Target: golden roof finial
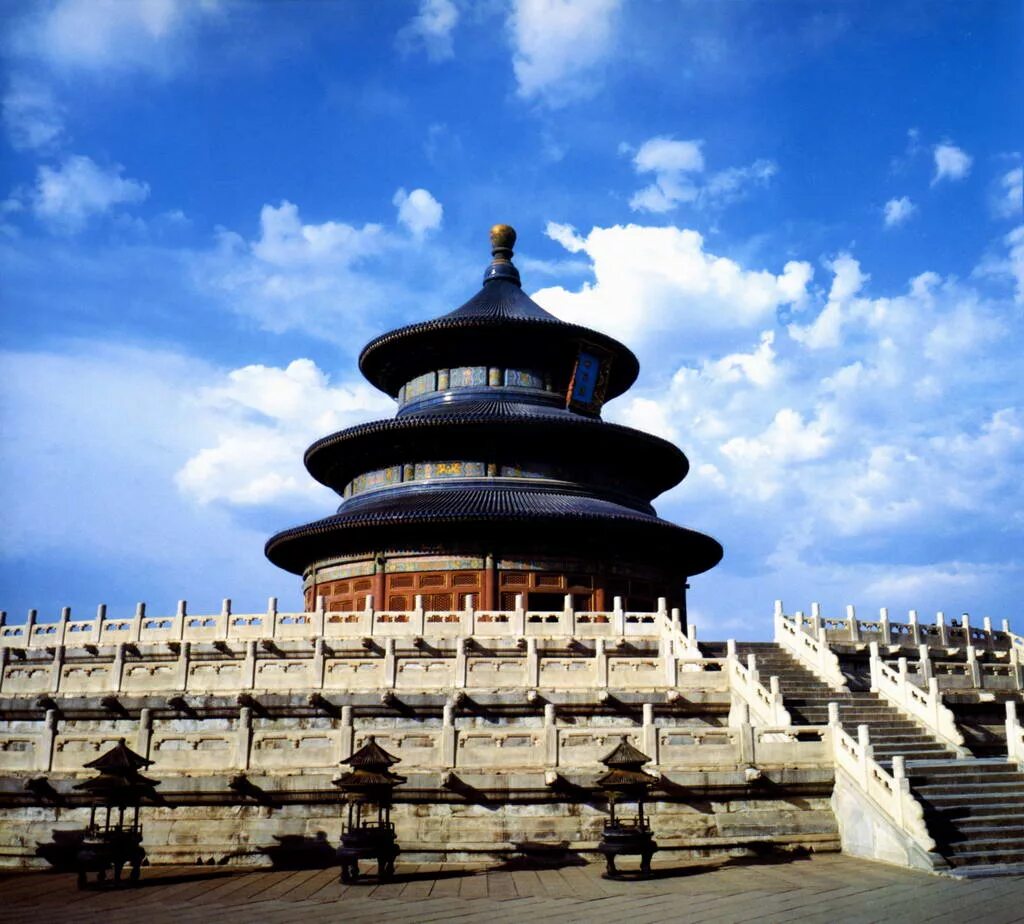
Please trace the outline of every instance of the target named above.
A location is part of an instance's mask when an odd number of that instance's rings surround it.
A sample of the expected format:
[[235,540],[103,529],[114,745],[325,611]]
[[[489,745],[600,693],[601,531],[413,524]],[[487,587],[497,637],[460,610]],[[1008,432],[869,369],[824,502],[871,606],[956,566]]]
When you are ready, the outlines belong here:
[[490,239],[493,257],[503,262],[507,262],[511,260],[513,248],[517,238],[516,231],[508,224],[494,224],[490,231]]

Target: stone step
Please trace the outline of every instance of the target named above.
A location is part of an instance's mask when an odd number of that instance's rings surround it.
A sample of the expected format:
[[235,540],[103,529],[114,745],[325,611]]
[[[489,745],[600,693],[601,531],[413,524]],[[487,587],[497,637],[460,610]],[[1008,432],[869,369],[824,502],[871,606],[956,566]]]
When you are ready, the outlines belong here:
[[970,822],[983,818],[1003,817],[1018,820],[1024,819],[1024,802],[1002,802],[985,800],[977,803],[949,804],[942,806],[931,803],[925,804],[926,814],[940,820],[942,824],[955,824]]
[[1001,782],[983,782],[965,783],[957,780],[938,783],[930,781],[923,785],[911,784],[912,791],[922,798],[930,798],[934,796],[959,795],[966,799],[972,798],[977,795],[998,794],[1005,794],[1024,798],[1024,788],[1017,781]]
[[946,793],[931,793],[919,796],[920,801],[927,804],[940,812],[950,809],[984,807],[992,808],[995,806],[1014,805],[1020,804],[1024,808],[1024,793],[1019,792],[1010,794],[999,792],[981,792],[973,794],[966,798],[958,792]]
[[1024,844],[1017,848],[1001,850],[997,849],[966,852],[951,854],[946,856],[947,861],[953,866],[970,865],[987,865],[1019,863],[1024,863]]
[[951,826],[954,835],[949,840],[954,841],[959,837],[968,838],[974,836],[981,836],[990,835],[997,832],[1009,837],[1019,837],[1024,838],[1024,818],[1001,815],[979,816],[951,821],[946,818],[946,824]]
[[950,786],[959,787],[983,784],[1010,785],[1021,787],[1024,791],[1024,783],[1015,774],[977,773],[966,769],[962,772],[956,772],[939,774],[908,771],[907,775],[913,788],[936,786]]
[[1005,851],[1017,851],[1024,852],[1024,838],[1008,837],[994,838],[980,838],[976,840],[950,843],[948,846],[954,855],[974,852]]

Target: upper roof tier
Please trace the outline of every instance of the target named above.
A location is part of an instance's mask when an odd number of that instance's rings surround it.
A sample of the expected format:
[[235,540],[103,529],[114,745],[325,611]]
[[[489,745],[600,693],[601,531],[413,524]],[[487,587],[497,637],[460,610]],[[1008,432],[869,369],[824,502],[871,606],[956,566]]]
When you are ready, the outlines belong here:
[[636,357],[625,345],[601,332],[561,321],[534,302],[521,288],[520,274],[511,261],[516,234],[508,225],[497,225],[491,230],[492,262],[486,270],[482,289],[461,307],[441,317],[402,327],[375,338],[363,350],[358,361],[361,370],[370,382],[393,397],[398,397],[401,387],[420,375],[437,369],[472,366],[520,367],[527,358],[531,366],[551,370],[557,380],[570,377],[581,347],[591,346],[610,357],[605,401],[622,394],[634,383],[640,369]]

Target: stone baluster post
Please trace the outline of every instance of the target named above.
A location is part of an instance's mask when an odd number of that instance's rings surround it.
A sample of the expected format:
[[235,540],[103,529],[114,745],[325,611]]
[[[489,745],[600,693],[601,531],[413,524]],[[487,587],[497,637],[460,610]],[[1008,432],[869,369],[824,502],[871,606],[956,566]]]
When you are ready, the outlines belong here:
[[252,721],[252,711],[250,707],[240,707],[239,712],[236,749],[235,768],[242,771],[249,770],[251,747],[253,734]]
[[871,683],[871,692],[877,692],[880,686],[881,660],[878,643],[875,641],[869,642],[869,660]]
[[547,702],[544,706],[545,763],[547,768],[556,768],[559,764],[559,748],[558,731],[556,723],[555,705]]
[[58,732],[58,714],[56,709],[47,709],[45,714],[39,752],[36,756],[36,770],[47,772],[53,770],[53,759],[55,747],[55,742]]
[[314,652],[310,667],[311,672],[310,683],[312,688],[318,690],[323,688],[325,675],[325,640],[321,634],[314,640]]
[[910,785],[906,776],[905,759],[902,755],[894,755],[892,759],[892,773],[895,785],[895,801],[894,810],[896,823],[901,829],[904,824],[904,811],[905,797],[910,795]]
[[860,641],[860,628],[856,616],[855,606],[851,604],[846,606],[846,617],[849,640],[855,642]]
[[183,640],[187,618],[187,600],[179,600],[177,603],[176,619],[177,625],[177,636],[178,640]]
[[54,693],[58,692],[60,688],[65,657],[65,646],[61,644],[55,645],[50,671],[50,677],[48,686],[49,692]]
[[[455,689],[466,689],[466,676],[469,672],[469,667],[467,655],[467,649],[470,643],[469,639],[460,635],[455,641]],[[537,643],[537,638],[531,638],[530,641]]]
[[[5,679],[6,669],[10,660],[10,650],[8,646],[0,647],[0,693],[5,692]],[[2,627],[2,622],[0,622],[0,627]]]
[[740,762],[746,765],[753,765],[756,761],[756,745],[754,737],[754,730],[751,722],[749,706],[734,695],[729,717],[729,725],[737,730]]
[[1016,703],[1013,699],[1005,702],[1005,730],[1007,745],[1007,756],[1009,761],[1018,761],[1019,759],[1016,753],[1020,727]]
[[746,666],[752,682],[757,683],[760,681],[759,671],[757,667],[757,662],[755,654],[751,652],[746,656]]
[[888,611],[888,607],[881,607],[879,615],[879,633],[881,643],[888,646],[892,644],[892,637]]
[[145,617],[146,609],[146,604],[143,602],[138,602],[136,608],[131,624],[129,640],[136,643],[140,641],[143,621]]
[[529,688],[536,688],[540,682],[540,671],[539,656],[537,648],[537,639],[529,636],[526,640],[526,683]]
[[918,614],[916,610],[910,609],[908,617],[908,622],[910,629],[912,644],[916,647],[921,646],[921,637],[920,626],[918,620]]
[[515,598],[513,616],[512,634],[516,637],[523,637],[526,633],[526,622],[525,599],[523,594],[516,594]]
[[860,749],[860,761],[861,783],[864,791],[868,791],[870,776],[870,762],[873,758],[873,747],[870,740],[869,725],[860,723],[857,727],[857,738]]
[[[395,639],[387,636],[384,640],[383,668],[385,688],[391,689],[395,688],[397,673],[397,663]],[[456,672],[455,683],[456,687],[464,685],[464,671],[460,674],[463,680],[460,684],[459,658],[461,654],[464,666],[463,640],[459,637],[456,641]]]
[[985,616],[982,623],[983,629],[986,635],[986,642],[989,648],[993,647],[993,629],[991,617]]
[[123,687],[124,668],[126,652],[126,643],[121,642],[116,645],[114,659],[111,672],[111,682],[110,687],[113,693],[120,692]]
[[563,625],[561,630],[570,635],[575,636],[575,614],[573,598],[571,594],[565,594],[563,597],[563,611],[561,621]]
[[230,598],[224,598],[222,601],[222,607],[219,619],[219,637],[223,639],[227,639],[233,636],[231,614],[232,616],[232,602]]
[[621,637],[625,635],[625,612],[623,606],[623,598],[616,595],[613,599],[613,634]]
[[1018,646],[1012,645],[1009,651],[1009,658],[1010,670],[1013,688],[1017,690],[1024,689],[1024,666]]
[[107,608],[105,604],[99,604],[97,608],[97,612],[89,642],[94,645],[100,645],[103,640],[103,631],[107,613]]
[[189,669],[191,646],[191,642],[182,640],[180,643],[177,662],[177,669],[176,688],[184,693],[188,690],[189,676]]
[[820,602],[811,602],[811,633],[816,639],[819,635],[822,627]]
[[658,731],[654,718],[654,708],[653,703],[643,703],[642,708],[642,724],[641,735],[642,749],[652,760],[655,765],[660,763]]
[[926,687],[934,675],[929,648],[925,643],[918,646],[918,661],[919,665],[918,672],[923,685]]
[[341,709],[341,717],[338,741],[338,750],[337,763],[351,755],[354,751],[354,730],[353,709],[351,705],[344,705]]
[[244,659],[241,679],[240,683],[242,690],[253,690],[255,687],[257,655],[257,646],[255,640],[244,640]]
[[971,686],[976,689],[981,689],[983,685],[983,681],[981,667],[977,658],[977,650],[969,641],[966,648],[967,667],[968,675],[970,678]]
[[828,717],[827,724],[831,727],[838,727],[841,725],[840,716],[840,708],[838,703],[833,701],[828,703]]
[[937,642],[940,647],[947,647],[949,643],[949,639],[948,628],[945,621],[944,612],[938,611],[935,619]]
[[278,602],[276,597],[269,597],[268,601],[266,617],[265,633],[261,633],[265,638],[274,639],[277,637],[278,614]]
[[149,758],[150,756],[153,722],[151,709],[143,707],[140,711],[140,716],[136,740],[136,751],[144,757]]
[[27,648],[32,645],[34,641],[34,633],[38,617],[38,611],[35,609],[30,609],[27,615],[25,625],[25,644]]
[[445,703],[443,708],[441,738],[441,763],[443,769],[452,770],[456,765],[457,747],[455,721],[455,705],[450,701]]
[[909,682],[909,668],[908,659],[905,657],[900,657],[897,661],[897,670],[901,683],[905,685]]
[[467,594],[462,617],[462,624],[463,630],[468,636],[472,637],[476,631],[476,620],[475,599],[473,594]]
[[781,693],[780,681],[778,676],[773,675],[769,677],[769,690],[772,696],[773,720],[776,724],[789,724],[784,722],[779,714],[784,708],[782,692]]
[[70,607],[63,607],[61,610],[56,637],[57,644],[62,646],[67,644],[66,638],[68,631],[68,626],[71,616],[71,611]]
[[595,684],[597,689],[602,690],[607,690],[609,683],[609,674],[608,657],[606,649],[606,640],[598,637],[595,641],[595,665],[594,669],[595,673]]

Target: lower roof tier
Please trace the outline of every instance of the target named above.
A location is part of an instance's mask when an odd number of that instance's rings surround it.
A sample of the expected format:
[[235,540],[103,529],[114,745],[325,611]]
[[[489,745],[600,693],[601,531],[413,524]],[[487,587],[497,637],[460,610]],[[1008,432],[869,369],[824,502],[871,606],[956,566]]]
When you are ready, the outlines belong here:
[[720,562],[723,551],[716,539],[625,506],[590,496],[523,487],[471,488],[465,486],[371,496],[344,504],[336,515],[283,531],[270,538],[264,551],[274,564],[299,575],[315,562],[361,551],[420,548],[424,550],[483,548],[495,553],[544,551],[579,557],[624,555],[664,565],[686,576],[702,573]]

